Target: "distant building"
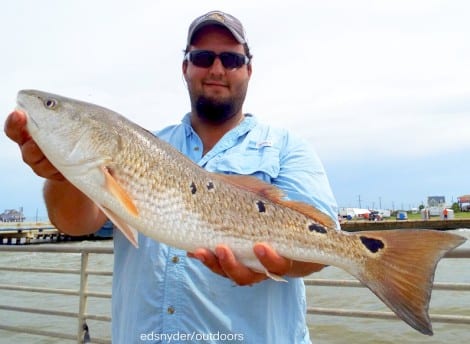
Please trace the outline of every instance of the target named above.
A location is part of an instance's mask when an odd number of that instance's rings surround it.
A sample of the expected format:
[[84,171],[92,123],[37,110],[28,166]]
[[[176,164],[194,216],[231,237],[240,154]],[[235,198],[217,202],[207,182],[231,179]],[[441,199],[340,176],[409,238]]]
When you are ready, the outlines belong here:
[[470,193],[469,195],[465,195],[458,197],[457,198],[459,206],[462,211],[470,211]]
[[443,196],[429,196],[428,198],[427,205],[428,213],[429,211],[429,216],[440,216],[443,210],[446,206],[445,197]]
[[0,221],[3,222],[21,222],[25,220],[25,216],[23,215],[23,211],[21,207],[20,210],[8,209],[4,211],[4,212],[0,214]]
[[427,200],[428,206],[429,207],[444,207],[446,203],[445,200],[445,196],[428,196],[428,202]]

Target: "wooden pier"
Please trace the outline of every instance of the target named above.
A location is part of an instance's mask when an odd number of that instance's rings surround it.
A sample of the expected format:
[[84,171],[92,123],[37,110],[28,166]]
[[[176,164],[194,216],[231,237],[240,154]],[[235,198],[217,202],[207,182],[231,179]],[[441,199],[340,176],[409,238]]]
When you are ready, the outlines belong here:
[[65,236],[49,223],[14,222],[6,222],[4,223],[0,223],[0,245],[16,245],[40,243],[62,241],[66,240]]
[[107,223],[97,232],[93,234],[81,236],[71,236],[60,232],[49,222],[40,223],[36,222],[0,222],[0,245],[21,245],[28,244],[49,243],[69,241],[94,240],[101,240],[112,239],[113,233],[113,225]]
[[[40,223],[16,222],[0,223],[0,245],[17,245],[43,243],[84,240],[112,239],[112,229],[109,229],[105,236],[96,235],[92,235],[81,237],[72,237],[59,232],[51,223]],[[430,220],[394,220],[376,221],[358,220],[346,221],[341,223],[341,228],[346,231],[381,230],[404,229],[424,229],[449,230],[463,228],[470,228],[470,219],[458,219],[438,220],[432,219]]]
[[437,220],[432,219],[430,220],[396,220],[374,221],[359,220],[347,221],[341,223],[341,228],[346,231],[378,230],[407,229],[423,229],[446,230],[450,230],[462,228],[470,228],[470,219],[459,219]]

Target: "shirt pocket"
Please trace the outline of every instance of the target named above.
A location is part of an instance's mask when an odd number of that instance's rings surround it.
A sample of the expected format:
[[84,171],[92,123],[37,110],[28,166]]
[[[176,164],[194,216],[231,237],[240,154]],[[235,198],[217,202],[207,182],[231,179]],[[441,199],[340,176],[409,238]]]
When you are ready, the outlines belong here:
[[278,148],[270,146],[260,147],[248,147],[243,150],[228,150],[218,159],[214,171],[222,173],[229,174],[252,175],[267,182],[271,182],[271,180],[279,175],[280,167],[280,151]]

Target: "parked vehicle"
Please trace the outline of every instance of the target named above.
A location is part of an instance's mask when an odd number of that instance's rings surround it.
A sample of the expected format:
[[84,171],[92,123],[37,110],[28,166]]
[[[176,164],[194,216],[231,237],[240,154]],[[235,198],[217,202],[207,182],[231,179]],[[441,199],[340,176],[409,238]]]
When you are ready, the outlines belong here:
[[380,211],[371,211],[369,215],[369,221],[379,221],[383,220],[382,215],[378,212]]
[[407,212],[405,211],[398,211],[396,217],[397,220],[407,220],[408,218]]

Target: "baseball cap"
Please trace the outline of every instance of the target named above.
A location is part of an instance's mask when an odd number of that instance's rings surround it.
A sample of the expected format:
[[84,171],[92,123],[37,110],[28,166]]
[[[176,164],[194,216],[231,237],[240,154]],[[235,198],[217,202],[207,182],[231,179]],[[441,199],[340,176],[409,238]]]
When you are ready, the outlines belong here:
[[236,18],[230,14],[215,10],[216,11],[211,11],[195,19],[191,24],[188,31],[187,45],[190,45],[194,35],[197,31],[206,26],[211,25],[219,25],[224,27],[228,29],[232,34],[237,41],[241,44],[246,44],[245,32],[241,22]]

